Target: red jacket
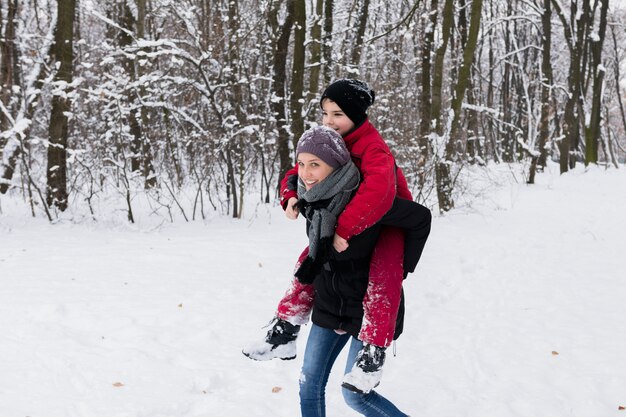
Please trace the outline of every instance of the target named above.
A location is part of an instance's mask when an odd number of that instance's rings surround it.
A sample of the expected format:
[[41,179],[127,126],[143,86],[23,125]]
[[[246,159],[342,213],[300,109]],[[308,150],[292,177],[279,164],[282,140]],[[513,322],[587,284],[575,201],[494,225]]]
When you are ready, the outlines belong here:
[[[406,199],[412,200],[412,196],[408,188],[407,182],[401,170],[396,166],[394,157],[377,130],[367,119],[362,125],[343,138],[354,162],[362,175],[361,183],[355,195],[338,218],[336,233],[347,240],[360,233],[378,222],[391,207],[396,196]],[[298,173],[297,165],[287,172],[281,183],[281,205],[286,209],[287,201],[292,197],[297,198],[297,190],[292,188],[291,184],[296,184],[289,179]]]

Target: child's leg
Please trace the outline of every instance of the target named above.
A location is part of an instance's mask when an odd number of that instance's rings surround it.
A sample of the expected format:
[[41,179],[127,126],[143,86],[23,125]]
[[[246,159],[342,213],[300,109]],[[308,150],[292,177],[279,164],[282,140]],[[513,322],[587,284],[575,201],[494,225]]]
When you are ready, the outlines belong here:
[[338,355],[350,338],[347,334],[339,335],[335,331],[317,326],[313,324],[310,331],[304,356],[302,371],[299,382],[300,386],[300,401],[302,417],[325,417],[325,389],[331,369]]
[[360,341],[382,347],[388,347],[393,340],[401,295],[403,279],[404,235],[402,229],[386,226],[381,229],[380,235],[373,252],[370,267],[368,288],[363,302],[364,312],[363,322],[359,336]]
[[[342,393],[345,401],[351,408],[365,416],[372,417],[407,417],[407,415],[401,412],[397,407],[384,397],[373,391],[367,394],[363,394],[352,391],[342,387]],[[350,372],[355,361],[358,352],[363,346],[362,342],[354,338],[352,338],[345,371],[346,374]]]
[[[315,292],[313,285],[301,284],[298,279],[294,276],[287,291],[278,304],[276,315],[279,320],[274,320],[272,326],[263,341],[247,345],[242,349],[243,354],[254,360],[269,360],[277,358],[284,359],[294,359],[296,355],[296,340],[300,326],[308,323],[313,304]],[[308,246],[300,256],[296,266],[296,270],[308,254]]]
[[[295,325],[302,325],[308,322],[313,304],[315,292],[313,285],[305,284],[300,283],[294,275],[288,289],[283,297],[279,302],[276,314],[278,317]],[[300,255],[295,267],[294,272],[308,255],[308,246]]]

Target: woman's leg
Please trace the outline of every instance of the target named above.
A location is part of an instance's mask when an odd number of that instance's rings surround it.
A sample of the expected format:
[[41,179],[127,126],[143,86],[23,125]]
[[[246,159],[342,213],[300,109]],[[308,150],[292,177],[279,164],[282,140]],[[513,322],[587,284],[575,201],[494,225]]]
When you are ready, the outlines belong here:
[[[365,416],[370,417],[408,417],[403,413],[394,405],[388,400],[374,391],[372,391],[367,394],[362,394],[351,391],[342,387],[342,393],[346,402],[351,408]],[[352,338],[346,366],[345,373],[350,372],[355,362],[357,353],[362,348],[363,343],[357,339]]]
[[332,366],[338,355],[351,336],[346,334],[340,335],[331,330],[312,324],[305,351],[302,372],[300,378],[300,400],[302,417],[325,417],[325,389]]

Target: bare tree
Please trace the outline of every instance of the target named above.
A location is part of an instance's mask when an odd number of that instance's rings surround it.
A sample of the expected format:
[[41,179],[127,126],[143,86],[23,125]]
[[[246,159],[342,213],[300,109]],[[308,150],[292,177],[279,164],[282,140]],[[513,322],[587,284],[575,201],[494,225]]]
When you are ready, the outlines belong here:
[[552,47],[551,0],[543,0],[542,27],[542,56],[541,105],[541,111],[538,146],[540,154],[533,156],[529,174],[529,183],[534,183],[535,172],[543,170],[547,163],[548,151],[547,147],[550,135],[550,121],[552,112],[551,101],[553,77],[552,73],[551,54]]
[[603,105],[602,101],[604,82],[604,78],[606,70],[602,62],[602,54],[606,32],[608,8],[609,0],[603,0],[601,4],[599,27],[597,32],[597,36],[592,36],[590,42],[591,64],[591,71],[593,75],[593,92],[591,113],[589,123],[585,129],[585,164],[598,163],[598,145],[601,139],[601,129],[602,109]]
[[293,136],[293,149],[304,130],[304,118],[302,113],[304,96],[303,93],[304,88],[305,56],[306,20],[306,5],[305,0],[295,0],[294,9],[294,24],[293,57],[290,88],[290,104],[291,126],[291,132]]
[[271,24],[277,36],[274,50],[273,73],[273,87],[272,92],[274,96],[272,102],[272,107],[276,120],[276,126],[278,131],[277,152],[278,150],[280,168],[279,171],[278,186],[280,186],[280,181],[285,173],[293,166],[293,161],[290,153],[289,146],[290,135],[288,129],[288,124],[286,118],[285,96],[286,92],[286,68],[287,56],[289,48],[289,41],[294,21],[295,0],[286,0],[286,15],[282,24],[279,24],[278,19],[279,5],[275,8],[271,18]]
[[57,91],[53,95],[51,113],[50,117],[47,174],[47,186],[46,201],[49,206],[56,206],[59,210],[64,211],[68,204],[67,177],[68,116],[71,110],[71,100],[68,96],[69,86],[72,82],[73,76],[73,33],[75,13],[75,0],[59,0],[57,4],[57,12],[58,18],[55,33],[55,43],[53,51],[58,67],[54,80]]
[[461,109],[465,94],[470,81],[471,70],[477,43],[482,13],[482,0],[473,0],[472,5],[470,21],[470,27],[467,41],[463,50],[463,62],[460,68],[457,82],[454,88],[454,95],[452,99],[451,107],[452,119],[449,138],[446,145],[445,152],[445,160],[437,163],[436,171],[437,181],[437,192],[440,210],[443,211],[450,211],[454,206],[454,202],[452,196],[452,190],[451,163],[457,161],[459,156],[458,143],[461,133]]
[[452,34],[454,19],[454,0],[445,0],[442,16],[441,41],[436,50],[435,62],[433,70],[432,93],[432,112],[431,117],[436,123],[436,131],[438,135],[443,135],[443,125],[442,114],[443,98],[442,94],[444,78],[444,61],[450,38]]
[[425,166],[431,152],[430,145],[430,136],[432,121],[432,92],[431,88],[432,66],[432,58],[434,51],[434,44],[435,34],[438,12],[438,0],[431,0],[428,17],[425,21],[425,26],[422,43],[421,56],[421,92],[419,100],[420,112],[420,120],[418,142],[420,152],[417,164],[420,185],[422,189],[425,182]]

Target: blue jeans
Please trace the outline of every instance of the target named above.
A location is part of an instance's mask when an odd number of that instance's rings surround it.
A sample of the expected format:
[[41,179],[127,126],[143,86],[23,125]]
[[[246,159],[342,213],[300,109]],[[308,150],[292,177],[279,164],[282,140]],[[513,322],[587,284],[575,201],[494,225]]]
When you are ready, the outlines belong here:
[[[302,417],[325,417],[325,389],[331,369],[338,355],[348,341],[352,339],[348,356],[345,373],[351,370],[358,352],[362,347],[362,342],[347,334],[339,335],[335,331],[312,324],[305,351],[302,372],[300,378],[300,401]],[[389,401],[374,391],[367,394],[361,394],[353,392],[342,387],[342,393],[345,401],[351,408],[365,416],[372,417],[408,417]]]

